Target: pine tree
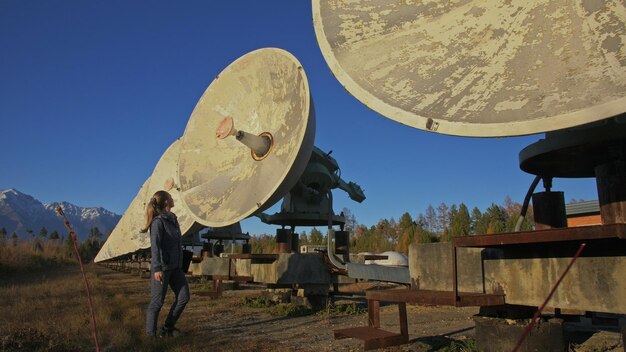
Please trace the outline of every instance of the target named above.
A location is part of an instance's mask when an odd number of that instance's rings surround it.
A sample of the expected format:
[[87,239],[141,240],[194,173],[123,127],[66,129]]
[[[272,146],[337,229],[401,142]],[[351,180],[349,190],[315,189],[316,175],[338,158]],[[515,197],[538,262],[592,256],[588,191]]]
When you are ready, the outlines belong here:
[[487,223],[487,227],[486,234],[492,234],[504,232],[506,225],[506,215],[504,209],[492,202],[492,205],[486,210],[484,215],[486,219]]
[[457,220],[457,225],[460,230],[461,230],[461,234],[462,236],[466,236],[470,234],[471,232],[471,220],[468,208],[463,202],[459,206],[459,210]]
[[44,227],[42,227],[39,232],[39,237],[44,238],[44,239],[47,238],[48,232],[46,228]]
[[450,210],[450,222],[449,237],[451,238],[461,236],[465,236],[470,234],[471,222],[469,212],[467,206],[462,202],[457,209],[456,205],[453,205]]
[[66,257],[73,258],[74,258],[74,249],[73,245],[72,236],[71,234],[68,234],[68,236],[65,240],[64,245],[64,249]]
[[18,237],[16,233],[17,232],[13,232],[10,238],[12,242],[13,246],[16,246],[17,245]]
[[483,223],[483,216],[480,210],[476,207],[474,207],[471,214],[471,233],[475,235],[481,235],[486,233],[486,228]]
[[5,245],[7,234],[7,232],[5,228],[3,227],[1,228],[0,229],[0,245]]
[[311,245],[323,245],[324,243],[324,237],[322,233],[314,227],[311,231],[309,236],[309,240]]
[[55,230],[53,230],[52,233],[51,233],[49,238],[52,240],[56,240],[60,239],[58,232]]
[[90,229],[88,240],[88,241],[92,249],[99,249],[100,247],[101,242],[101,238],[103,235],[98,228],[99,227],[94,227]]

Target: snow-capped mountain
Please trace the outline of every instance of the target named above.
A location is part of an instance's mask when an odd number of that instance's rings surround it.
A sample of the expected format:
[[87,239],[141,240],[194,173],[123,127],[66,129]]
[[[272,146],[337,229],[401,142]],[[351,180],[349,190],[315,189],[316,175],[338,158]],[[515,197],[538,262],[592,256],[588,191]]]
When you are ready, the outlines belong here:
[[20,192],[14,189],[0,190],[0,228],[4,227],[9,237],[14,231],[21,239],[27,239],[31,237],[27,230],[32,230],[35,236],[39,235],[41,228],[45,227],[49,234],[55,230],[62,236],[67,236],[67,231],[63,223],[62,218],[57,215],[55,209],[60,205],[73,228],[81,240],[87,238],[91,228],[97,227],[105,237],[116,225],[121,216],[100,207],[86,208],[80,207],[67,202],[57,202],[49,204],[44,204],[29,195]]

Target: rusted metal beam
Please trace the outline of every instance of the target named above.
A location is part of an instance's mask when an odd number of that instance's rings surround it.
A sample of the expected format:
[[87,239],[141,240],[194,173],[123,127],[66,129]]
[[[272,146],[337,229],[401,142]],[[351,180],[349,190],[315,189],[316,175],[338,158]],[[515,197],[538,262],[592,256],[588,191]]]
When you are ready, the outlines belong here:
[[376,300],[369,300],[368,298],[368,325],[371,327],[375,328],[379,328],[380,326],[380,318],[379,311],[380,301]]
[[407,316],[406,303],[402,302],[398,304],[399,313],[400,325],[400,333],[402,336],[406,336],[408,340],[408,327]]
[[507,245],[556,242],[579,241],[585,241],[597,239],[626,239],[626,224],[610,224],[608,225],[599,225],[569,228],[562,228],[533,231],[474,236],[469,236],[457,237],[453,239],[453,246],[458,247],[495,247]]
[[394,289],[390,290],[374,290],[366,292],[366,299],[374,301],[394,302],[398,303],[402,302],[427,305],[474,306],[482,306],[499,305],[504,304],[505,298],[503,294],[494,294],[476,293],[458,292],[458,302],[455,298],[454,292],[448,291],[414,290],[410,289]]

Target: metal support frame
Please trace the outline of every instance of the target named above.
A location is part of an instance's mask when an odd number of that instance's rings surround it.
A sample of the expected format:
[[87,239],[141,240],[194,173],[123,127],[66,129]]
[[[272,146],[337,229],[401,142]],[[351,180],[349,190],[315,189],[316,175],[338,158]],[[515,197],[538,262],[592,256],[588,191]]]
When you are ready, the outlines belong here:
[[[364,346],[366,350],[403,344],[408,342],[408,329],[406,313],[406,302],[421,305],[446,305],[459,307],[470,306],[493,306],[505,304],[505,294],[471,293],[459,292],[458,288],[457,257],[457,247],[474,247],[478,248],[499,247],[516,245],[574,242],[610,239],[626,240],[626,224],[618,224],[600,225],[571,228],[558,228],[535,231],[520,232],[475,236],[468,236],[453,238],[452,243],[452,265],[453,287],[452,292],[408,289],[376,290],[366,291],[366,298],[368,302],[368,326],[336,330],[334,332],[335,339],[346,338],[356,338],[364,340]],[[400,334],[390,332],[380,329],[380,318],[379,314],[380,302],[398,303],[401,330]]]

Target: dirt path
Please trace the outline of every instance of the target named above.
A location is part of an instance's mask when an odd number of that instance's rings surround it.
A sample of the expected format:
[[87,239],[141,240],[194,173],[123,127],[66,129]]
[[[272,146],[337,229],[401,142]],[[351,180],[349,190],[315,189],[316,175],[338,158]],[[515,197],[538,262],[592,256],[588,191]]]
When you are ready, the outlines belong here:
[[[227,291],[222,299],[216,300],[209,300],[203,297],[195,296],[187,311],[186,318],[197,346],[204,339],[208,343],[207,348],[214,347],[236,350],[244,349],[253,350],[260,349],[294,351],[362,351],[362,341],[349,339],[341,340],[333,340],[333,330],[367,325],[367,314],[328,316],[325,312],[299,317],[277,317],[270,314],[267,309],[239,306],[241,293]],[[429,350],[451,344],[450,340],[444,337],[434,338],[432,336],[451,334],[458,338],[473,334],[473,323],[471,316],[476,313],[476,309],[458,309],[438,307],[419,307],[409,306],[408,310],[411,344],[400,348],[389,348],[388,351],[421,350]],[[381,326],[390,331],[399,331],[397,306],[387,306],[381,308]],[[189,325],[189,320],[193,320],[194,324]]]

